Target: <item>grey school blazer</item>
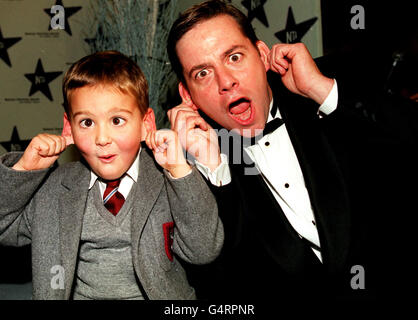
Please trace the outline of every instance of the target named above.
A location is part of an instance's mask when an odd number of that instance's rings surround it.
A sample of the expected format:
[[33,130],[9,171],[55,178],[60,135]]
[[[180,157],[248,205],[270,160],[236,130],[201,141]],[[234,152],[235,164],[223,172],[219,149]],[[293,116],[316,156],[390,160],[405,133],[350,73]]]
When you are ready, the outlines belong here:
[[[223,226],[219,219],[215,199],[197,170],[193,167],[193,172],[184,178],[173,180],[155,163],[152,155],[147,148],[143,148],[140,155],[140,163],[136,201],[133,206],[131,228],[133,265],[137,276],[146,294],[149,299],[195,299],[195,291],[189,284],[177,257],[194,264],[203,264],[211,262],[219,253],[223,243]],[[74,162],[45,170],[21,172],[10,169],[23,154],[15,152],[0,156],[0,245],[20,246],[32,243],[33,299],[70,299],[74,283],[80,239],[90,177],[90,172],[87,166],[81,162]]]

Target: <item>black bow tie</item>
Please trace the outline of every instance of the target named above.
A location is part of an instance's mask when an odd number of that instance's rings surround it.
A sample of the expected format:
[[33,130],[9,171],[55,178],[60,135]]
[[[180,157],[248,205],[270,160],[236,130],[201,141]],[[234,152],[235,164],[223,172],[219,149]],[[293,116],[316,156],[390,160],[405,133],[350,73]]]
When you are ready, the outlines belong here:
[[248,146],[253,145],[259,140],[263,138],[264,136],[273,132],[277,129],[284,123],[283,119],[279,118],[275,118],[266,124],[264,129],[261,133],[256,136],[249,138],[243,138],[243,142],[244,146]]
[[285,122],[280,118],[276,118],[270,121],[271,122],[266,123],[265,127],[262,133],[263,136],[269,134],[273,132],[283,124]]

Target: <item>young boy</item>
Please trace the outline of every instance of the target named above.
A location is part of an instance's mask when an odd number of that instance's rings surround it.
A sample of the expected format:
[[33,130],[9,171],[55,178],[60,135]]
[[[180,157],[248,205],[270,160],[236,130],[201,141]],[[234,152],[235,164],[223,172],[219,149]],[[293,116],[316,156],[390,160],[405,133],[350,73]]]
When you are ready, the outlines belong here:
[[[216,202],[200,174],[185,161],[176,133],[169,130],[156,131],[154,113],[148,105],[148,85],[140,68],[130,59],[118,52],[105,51],[82,58],[67,71],[63,81],[63,88],[65,112],[62,137],[43,133],[33,138],[24,153],[10,153],[0,157],[0,244],[16,246],[32,243],[33,299],[194,299],[195,295],[177,258],[196,264],[209,263],[218,255],[223,242],[223,227],[218,217]],[[53,165],[61,153],[73,142],[82,155],[82,161],[58,166]]]

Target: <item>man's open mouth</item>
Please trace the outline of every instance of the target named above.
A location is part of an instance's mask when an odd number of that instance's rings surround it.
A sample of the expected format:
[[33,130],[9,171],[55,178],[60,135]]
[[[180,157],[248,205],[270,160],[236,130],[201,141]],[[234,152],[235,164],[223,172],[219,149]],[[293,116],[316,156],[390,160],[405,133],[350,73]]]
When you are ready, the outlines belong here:
[[245,98],[241,98],[229,104],[229,112],[231,117],[236,121],[243,125],[247,125],[247,124],[251,123],[254,117],[254,111],[252,107],[251,102],[249,99]]

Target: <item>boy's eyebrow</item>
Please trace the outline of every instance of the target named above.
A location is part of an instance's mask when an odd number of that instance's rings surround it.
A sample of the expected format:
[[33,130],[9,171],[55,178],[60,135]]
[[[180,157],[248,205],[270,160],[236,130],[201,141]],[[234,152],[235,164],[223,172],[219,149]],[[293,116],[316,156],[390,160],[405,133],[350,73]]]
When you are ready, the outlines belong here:
[[[229,49],[222,53],[221,56],[222,59],[228,56],[233,52],[238,49],[245,49],[245,46],[241,45],[234,45]],[[211,66],[211,64],[203,63],[192,67],[188,74],[189,78],[191,78],[193,73],[197,70],[198,70]]]
[[[123,112],[127,113],[132,114],[132,111],[123,108],[117,107],[118,108],[114,108],[110,110],[109,109],[109,113],[114,113]],[[95,114],[87,110],[86,111],[82,110],[75,113],[73,115],[74,119],[77,116],[81,115],[88,116],[94,116]]]
[[94,114],[88,111],[79,111],[75,113],[72,115],[75,119],[76,116],[83,115],[92,115]]

